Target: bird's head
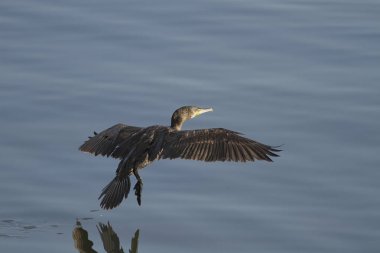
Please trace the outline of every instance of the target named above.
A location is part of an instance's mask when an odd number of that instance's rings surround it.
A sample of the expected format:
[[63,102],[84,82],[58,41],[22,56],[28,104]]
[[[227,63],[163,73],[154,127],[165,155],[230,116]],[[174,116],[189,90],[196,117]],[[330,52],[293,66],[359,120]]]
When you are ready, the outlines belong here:
[[173,128],[177,130],[180,130],[183,124],[186,120],[191,119],[200,115],[207,112],[213,111],[213,109],[211,108],[202,108],[194,106],[183,106],[175,111],[172,116],[171,121],[171,128]]

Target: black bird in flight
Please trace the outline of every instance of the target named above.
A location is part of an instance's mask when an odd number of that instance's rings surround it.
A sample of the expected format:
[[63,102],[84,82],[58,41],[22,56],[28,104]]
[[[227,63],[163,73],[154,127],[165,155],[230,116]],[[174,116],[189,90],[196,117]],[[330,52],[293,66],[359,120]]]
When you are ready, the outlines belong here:
[[138,204],[141,205],[141,197],[143,182],[137,171],[145,167],[157,159],[174,159],[178,158],[204,161],[208,162],[223,161],[245,162],[259,160],[272,161],[270,156],[279,156],[275,153],[281,151],[275,147],[263,144],[254,140],[243,137],[237,132],[222,128],[217,128],[190,130],[181,130],[183,123],[187,120],[191,119],[204,113],[213,111],[213,108],[202,108],[194,106],[183,106],[175,111],[171,117],[171,127],[156,125],[144,128],[122,124],[117,124],[99,133],[94,132],[94,136],[89,138],[79,149],[82,151],[91,153],[95,155],[110,156],[120,160],[115,177],[102,191],[99,197],[101,200],[100,206],[105,209],[111,209],[117,206],[122,202],[123,198],[127,198],[131,186],[130,177],[133,173],[137,180],[134,188]]

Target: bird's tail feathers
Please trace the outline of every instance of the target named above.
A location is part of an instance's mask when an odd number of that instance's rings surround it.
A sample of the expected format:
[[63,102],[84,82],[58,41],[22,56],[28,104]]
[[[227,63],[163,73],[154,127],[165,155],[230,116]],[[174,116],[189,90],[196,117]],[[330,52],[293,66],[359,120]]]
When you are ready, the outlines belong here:
[[100,204],[101,208],[106,209],[110,209],[114,208],[120,204],[122,202],[123,198],[127,198],[129,193],[131,184],[129,175],[123,176],[125,177],[116,176],[108,185],[104,187],[101,194],[98,199],[102,199]]

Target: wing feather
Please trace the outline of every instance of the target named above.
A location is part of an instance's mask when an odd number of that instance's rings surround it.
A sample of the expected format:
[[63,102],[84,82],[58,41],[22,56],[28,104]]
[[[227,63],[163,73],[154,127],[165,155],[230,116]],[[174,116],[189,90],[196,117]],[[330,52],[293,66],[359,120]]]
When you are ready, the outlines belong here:
[[98,155],[108,156],[111,155],[115,148],[121,143],[134,133],[140,130],[140,127],[130,126],[123,124],[117,124],[113,126],[91,137],[80,146],[79,149],[84,152],[88,152],[93,154],[97,156]]
[[181,157],[182,156],[186,156],[184,155],[188,154],[190,147],[190,145],[185,146],[181,149],[182,148],[178,145],[174,145],[176,146],[173,148],[177,149]]
[[242,162],[258,160],[262,160],[271,161],[270,156],[278,156],[276,152],[282,151],[271,146],[263,144],[254,140],[243,137],[240,133],[221,128],[213,128],[211,129],[204,129],[181,131],[174,131],[169,133],[165,138],[163,145],[163,150],[160,157],[162,159],[168,158],[173,159],[177,158],[208,161],[229,161]]
[[211,140],[208,140],[207,144],[205,145],[207,145],[207,149],[205,150],[207,150],[203,160],[206,161],[211,161],[214,153],[215,153],[215,150],[214,150],[216,146]]
[[206,160],[207,154],[208,156],[208,151],[209,147],[208,142],[204,142],[206,143],[201,143],[200,145],[201,147],[199,151],[199,160],[203,160],[202,161]]

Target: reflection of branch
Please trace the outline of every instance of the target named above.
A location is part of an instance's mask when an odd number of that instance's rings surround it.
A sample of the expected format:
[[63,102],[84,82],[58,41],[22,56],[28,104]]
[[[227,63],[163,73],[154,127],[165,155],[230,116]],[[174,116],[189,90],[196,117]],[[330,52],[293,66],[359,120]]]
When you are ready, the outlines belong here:
[[[120,245],[120,241],[118,235],[113,229],[109,222],[106,224],[100,223],[96,226],[101,238],[104,248],[107,253],[124,253],[123,249]],[[72,233],[75,248],[81,253],[97,253],[93,248],[92,250],[93,243],[88,237],[88,232],[84,229],[83,229],[81,224],[77,219],[76,226]],[[134,235],[131,240],[131,245],[129,253],[138,253],[139,233],[139,229],[137,229]]]
[[82,227],[80,222],[78,221],[76,222],[76,226],[74,229],[72,233],[72,236],[74,241],[74,245],[77,250],[81,253],[97,253],[93,248],[92,250],[93,243],[88,237],[88,232],[84,229]]
[[120,242],[118,236],[114,231],[112,227],[108,221],[107,225],[100,223],[99,222],[99,226],[97,226],[103,245],[104,248],[107,253],[125,253],[120,245]]
[[131,250],[130,248],[129,253],[138,253],[138,249],[139,237],[139,229],[137,229],[134,235],[134,237],[132,237],[131,242]]

